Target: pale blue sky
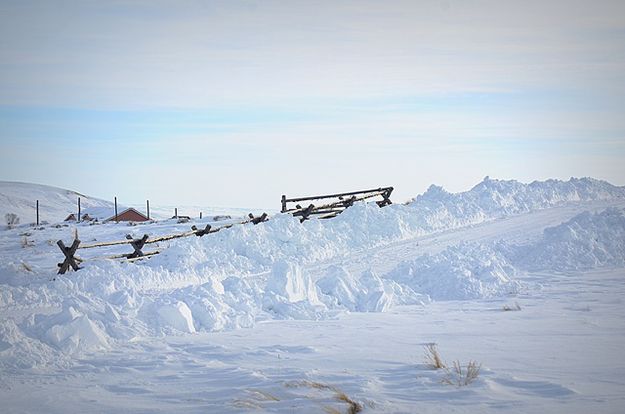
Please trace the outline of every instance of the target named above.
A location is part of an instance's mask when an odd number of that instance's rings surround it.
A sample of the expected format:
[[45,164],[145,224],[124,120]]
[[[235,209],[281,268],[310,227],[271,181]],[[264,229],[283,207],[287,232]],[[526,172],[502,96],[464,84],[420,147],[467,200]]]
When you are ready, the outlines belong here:
[[394,185],[398,201],[418,194],[433,182],[453,191],[465,190],[486,176],[523,180],[592,176],[625,185],[625,2],[581,1],[349,1],[307,2],[301,1],[225,2],[195,1],[1,1],[0,11],[0,179],[36,182],[69,188],[103,198],[117,197],[131,204],[150,198],[154,203],[278,207],[280,194],[298,195]]

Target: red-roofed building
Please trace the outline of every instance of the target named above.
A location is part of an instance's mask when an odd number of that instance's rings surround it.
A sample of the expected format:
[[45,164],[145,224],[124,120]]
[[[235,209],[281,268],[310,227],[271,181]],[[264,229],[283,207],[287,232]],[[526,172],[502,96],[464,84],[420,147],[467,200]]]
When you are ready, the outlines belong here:
[[113,216],[104,221],[116,221],[135,222],[142,222],[147,221],[150,219],[145,215],[133,208],[129,208],[119,213],[118,212],[117,217]]

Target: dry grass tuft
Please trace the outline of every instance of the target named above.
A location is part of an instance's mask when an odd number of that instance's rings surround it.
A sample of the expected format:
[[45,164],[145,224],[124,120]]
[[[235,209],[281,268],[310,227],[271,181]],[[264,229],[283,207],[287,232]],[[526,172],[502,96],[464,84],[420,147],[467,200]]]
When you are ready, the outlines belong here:
[[[299,387],[307,387],[322,390],[334,392],[334,398],[338,401],[346,403],[348,405],[347,414],[355,414],[360,413],[363,409],[363,405],[355,401],[342,391],[336,387],[329,385],[317,382],[305,380],[300,381],[294,381],[285,383],[285,386],[290,388]],[[341,412],[331,407],[324,407],[324,409],[327,413],[334,414],[340,413]]]
[[474,361],[469,361],[465,368],[460,365],[459,361],[453,361],[453,369],[445,368],[446,375],[442,382],[446,384],[453,385],[460,387],[469,385],[479,376],[481,365]]
[[281,400],[277,397],[265,391],[256,389],[252,389],[254,390],[247,390],[247,392],[253,396],[256,400],[275,401],[279,401]]
[[442,359],[435,343],[431,343],[424,346],[425,354],[425,362],[433,369],[446,369],[447,367],[445,363],[444,363]]
[[350,398],[344,393],[339,391],[335,394],[335,398],[340,401],[344,402],[348,404],[348,408],[347,413],[350,414],[356,414],[362,411],[363,410],[363,406],[359,403],[354,401]]
[[237,399],[233,401],[233,405],[238,408],[251,409],[263,409],[263,403],[270,401],[280,401],[279,398],[265,391],[256,389],[249,389],[245,391],[249,396],[249,398],[241,399]]

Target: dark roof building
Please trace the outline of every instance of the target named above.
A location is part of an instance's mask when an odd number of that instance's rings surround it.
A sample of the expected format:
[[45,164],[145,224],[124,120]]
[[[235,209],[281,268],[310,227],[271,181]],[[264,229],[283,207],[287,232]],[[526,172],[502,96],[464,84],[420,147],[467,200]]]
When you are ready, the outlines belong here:
[[145,215],[133,208],[130,208],[118,213],[116,218],[114,214],[113,216],[104,221],[113,221],[138,222],[142,222],[147,221],[150,219]]

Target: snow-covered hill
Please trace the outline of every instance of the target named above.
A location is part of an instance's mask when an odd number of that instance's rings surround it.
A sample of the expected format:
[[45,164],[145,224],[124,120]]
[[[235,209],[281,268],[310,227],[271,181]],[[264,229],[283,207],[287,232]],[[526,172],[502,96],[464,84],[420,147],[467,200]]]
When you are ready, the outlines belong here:
[[[81,197],[81,214],[87,213],[92,217],[102,219],[112,217],[114,213],[114,206],[113,202],[89,196],[70,190],[50,186],[28,183],[0,181],[0,224],[0,229],[4,228],[4,221],[6,213],[12,213],[18,216],[21,224],[30,224],[36,222],[36,200],[39,200],[40,222],[55,223],[62,222],[70,213],[77,213],[77,198]],[[203,206],[172,205],[168,206],[151,204],[150,209],[150,217],[158,220],[167,219],[173,216],[176,208],[179,215],[197,217],[201,211],[206,218],[216,217],[219,219],[225,216],[238,217],[245,216],[255,209]],[[146,208],[145,204],[124,204],[118,203],[118,211],[122,211],[128,207],[132,207],[140,211],[144,212]]]
[[50,186],[28,183],[0,181],[0,219],[4,220],[6,213],[12,213],[18,216],[21,224],[36,223],[36,201],[39,200],[39,206],[40,222],[46,222],[53,223],[63,221],[70,213],[77,213],[77,199],[81,197],[81,211],[91,208],[103,209],[112,213],[114,209],[113,203],[111,202],[87,196],[73,191]]

